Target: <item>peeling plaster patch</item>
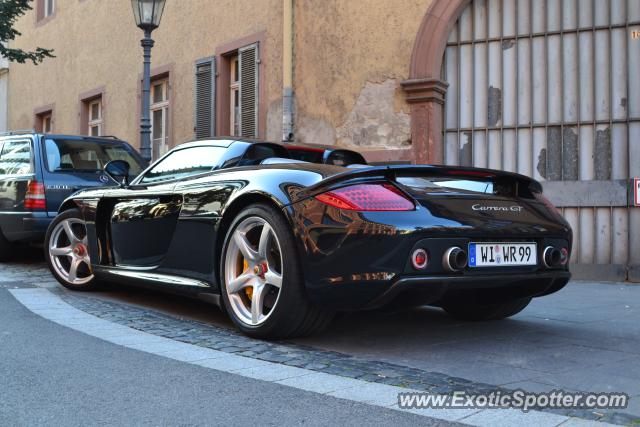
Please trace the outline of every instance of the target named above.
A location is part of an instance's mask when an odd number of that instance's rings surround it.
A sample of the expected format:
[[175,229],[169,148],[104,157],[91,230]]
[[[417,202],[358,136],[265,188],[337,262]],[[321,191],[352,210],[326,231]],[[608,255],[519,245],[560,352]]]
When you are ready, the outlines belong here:
[[538,157],[537,170],[540,175],[541,176],[546,179],[547,177],[547,152],[546,148],[542,148],[544,149],[541,149]]
[[496,126],[501,118],[502,107],[501,102],[501,89],[490,86],[488,90],[488,126]]
[[558,126],[551,126],[547,128],[547,139],[546,160],[546,178],[549,180],[562,180],[562,139],[561,128]]
[[336,140],[335,131],[333,127],[330,124],[323,120],[303,115],[299,111],[298,114],[295,129],[295,138],[296,142],[327,145],[335,145]]
[[515,44],[515,41],[512,39],[506,39],[508,40],[503,40],[502,45],[502,49],[505,50],[511,49]]
[[472,166],[472,132],[468,131],[464,133],[466,140],[462,145],[459,150],[459,164],[462,166]]
[[380,83],[367,82],[358,97],[354,106],[343,125],[336,129],[336,134],[340,145],[391,147],[395,148],[410,145],[410,115],[402,111],[395,111],[395,95],[399,85],[395,79],[390,79]]
[[610,128],[599,130],[596,131],[595,149],[594,157],[595,175],[595,179],[600,180],[607,180],[611,179],[612,159],[611,141]]
[[565,127],[563,134],[563,142],[562,165],[563,169],[562,178],[564,180],[578,180],[578,136],[575,130],[575,128]]

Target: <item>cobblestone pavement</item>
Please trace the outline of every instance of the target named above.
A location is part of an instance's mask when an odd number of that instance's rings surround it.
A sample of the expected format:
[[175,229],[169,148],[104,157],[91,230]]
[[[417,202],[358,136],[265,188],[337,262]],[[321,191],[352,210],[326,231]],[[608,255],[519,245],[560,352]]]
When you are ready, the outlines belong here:
[[[155,310],[107,300],[87,294],[70,292],[57,285],[42,262],[36,256],[23,261],[0,265],[0,287],[46,287],[70,304],[92,315],[145,332],[183,342],[234,354],[335,375],[437,393],[449,393],[455,390],[473,393],[507,390],[508,388],[470,380],[427,370],[345,354],[341,352],[324,350],[289,342],[267,342],[248,338],[230,329],[162,313]],[[626,413],[617,413],[606,411],[572,410],[544,410],[548,412],[623,425],[638,423],[640,417]]]

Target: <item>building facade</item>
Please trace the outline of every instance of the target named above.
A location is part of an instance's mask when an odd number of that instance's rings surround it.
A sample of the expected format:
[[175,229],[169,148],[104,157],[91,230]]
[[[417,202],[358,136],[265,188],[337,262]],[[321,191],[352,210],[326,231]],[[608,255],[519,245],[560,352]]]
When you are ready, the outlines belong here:
[[3,132],[7,130],[8,108],[8,81],[9,63],[4,57],[0,57],[0,132]]
[[[640,208],[630,207],[629,179],[640,175],[640,80],[635,77],[640,67],[640,3],[636,0],[252,0],[191,0],[187,3],[168,0],[160,27],[153,33],[151,110],[153,149],[155,158],[174,145],[195,138],[232,134],[281,141],[344,146],[361,150],[370,161],[428,162],[498,168],[524,173],[542,181],[549,196],[561,209],[575,231],[574,272],[585,278],[640,280],[640,238]],[[18,29],[23,35],[14,45],[26,48],[40,46],[55,49],[55,57],[38,66],[11,64],[9,75],[9,129],[33,128],[57,133],[112,134],[139,145],[141,63],[140,30],[135,27],[129,1],[107,2],[96,0],[36,0],[34,10],[19,21]]]

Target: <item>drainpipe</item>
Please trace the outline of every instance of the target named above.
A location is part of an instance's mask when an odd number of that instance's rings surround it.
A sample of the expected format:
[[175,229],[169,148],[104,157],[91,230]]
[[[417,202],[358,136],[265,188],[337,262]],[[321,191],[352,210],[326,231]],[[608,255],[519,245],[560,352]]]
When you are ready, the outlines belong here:
[[283,0],[283,113],[282,142],[293,141],[293,106],[294,102],[293,87],[293,0]]

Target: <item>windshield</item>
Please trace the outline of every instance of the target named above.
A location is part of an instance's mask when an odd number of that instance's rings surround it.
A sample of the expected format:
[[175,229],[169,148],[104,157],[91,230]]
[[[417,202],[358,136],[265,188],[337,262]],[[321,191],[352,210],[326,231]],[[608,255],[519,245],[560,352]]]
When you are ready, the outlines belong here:
[[222,156],[225,152],[227,148],[214,146],[198,146],[188,148],[175,150],[159,161],[147,172],[141,180],[141,184],[152,184],[160,182],[174,180],[204,173],[211,172],[219,163]]
[[123,160],[130,164],[130,176],[137,176],[141,171],[141,166],[131,152],[129,148],[122,143],[115,142],[113,143],[100,142],[88,140],[74,140],[55,138],[48,138],[45,142],[45,146],[47,163],[47,167],[50,172],[65,172],[76,171],[93,172],[102,170],[105,164],[113,160]]

